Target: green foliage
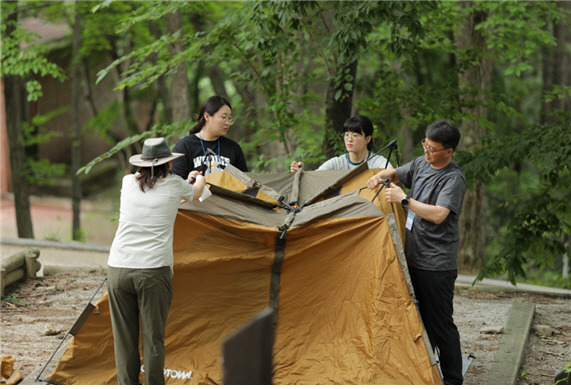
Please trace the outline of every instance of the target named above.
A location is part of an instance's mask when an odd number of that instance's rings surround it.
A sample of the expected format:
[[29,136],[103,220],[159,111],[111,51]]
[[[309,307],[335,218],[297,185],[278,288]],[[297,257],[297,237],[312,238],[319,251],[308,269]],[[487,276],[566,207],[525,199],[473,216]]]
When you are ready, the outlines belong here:
[[146,131],[139,134],[128,137],[115,144],[109,151],[95,158],[87,164],[79,169],[76,173],[78,175],[82,173],[88,174],[94,165],[107,159],[119,152],[127,148],[128,146],[137,142],[141,142],[150,137],[164,137],[167,141],[173,136],[179,135],[184,132],[185,132],[189,125],[188,121],[183,122],[178,122],[168,125],[156,124],[150,131]]
[[[43,125],[50,120],[68,111],[68,107],[63,107],[52,111],[46,115],[37,115],[32,119],[31,123],[25,122],[22,123],[22,145],[25,147],[31,147],[40,145],[48,142],[54,138],[62,135],[61,132],[50,132],[46,131]],[[66,169],[66,165],[62,163],[52,163],[46,158],[38,160],[30,156],[26,156],[26,167],[20,167],[26,172],[25,176],[28,182],[32,185],[48,185],[52,183],[55,178],[62,177],[65,173]]]
[[52,184],[54,179],[65,175],[66,169],[66,165],[62,163],[52,163],[46,158],[38,160],[27,156],[26,160],[30,170],[26,176],[27,179],[30,184],[39,186]]
[[50,229],[44,232],[43,236],[43,240],[50,241],[58,242],[62,242],[63,240],[59,228],[55,228],[57,229]]
[[569,246],[564,243],[571,231],[571,205],[569,201],[571,190],[571,123],[569,113],[560,112],[562,120],[554,124],[531,125],[519,134],[492,135],[487,138],[481,149],[471,154],[461,153],[461,161],[465,174],[470,181],[483,182],[493,182],[504,170],[512,168],[514,164],[528,164],[534,171],[535,182],[525,182],[525,187],[521,184],[510,187],[501,205],[509,211],[509,217],[506,221],[507,232],[497,236],[501,248],[486,264],[477,277],[481,279],[488,274],[507,274],[510,281],[515,284],[517,277],[525,277],[525,270],[528,263],[544,267],[553,263],[553,258],[564,253],[571,254]]
[[[1,13],[0,33],[2,37],[1,63],[0,72],[1,77],[13,75],[19,76],[25,79],[33,77],[41,77],[50,76],[64,82],[66,77],[64,71],[59,67],[47,59],[47,54],[49,50],[48,46],[44,44],[36,44],[40,37],[38,34],[30,32],[18,27],[13,21],[7,20],[10,14],[16,12],[17,3],[13,3],[1,2]],[[42,95],[41,84],[36,79],[29,79],[26,83],[27,97],[29,101],[37,101]]]
[[[265,110],[267,114],[261,123],[257,123],[257,131],[249,142],[258,146],[277,140],[283,145],[288,154],[296,152],[289,149],[290,139],[309,127],[315,121],[305,122],[299,119],[311,117],[307,104],[315,99],[312,92],[299,93],[314,76],[306,71],[304,57],[306,53],[309,35],[307,20],[302,18],[315,8],[315,2],[252,2],[245,2],[243,7],[222,19],[205,38],[212,46],[212,57],[219,59],[224,58],[230,61],[240,59],[247,69],[239,68],[239,72],[233,73],[239,85],[254,85],[259,87],[265,98]],[[261,153],[257,153],[254,167],[264,169],[272,160]],[[226,38],[232,30],[234,39],[230,40]],[[301,71],[304,77],[294,77]]]
[[[538,125],[541,107],[541,52],[555,44],[550,24],[566,16],[556,2],[480,1],[467,2],[367,1],[352,2],[300,1],[253,1],[223,2],[201,1],[157,1],[135,2],[106,0],[95,2],[19,2],[31,17],[40,11],[48,19],[66,18],[71,26],[75,10],[82,14],[81,57],[85,62],[113,58],[96,76],[99,83],[105,78],[133,99],[157,95],[155,82],[184,63],[192,80],[199,88],[195,95],[201,99],[214,92],[203,70],[214,65],[221,71],[237,117],[244,117],[245,138],[239,140],[254,171],[288,170],[290,161],[301,155],[307,169],[317,167],[324,160],[324,140],[340,154],[346,151],[336,129],[325,130],[325,96],[331,82],[335,87],[334,97],[338,101],[355,96],[354,110],[370,117],[375,125],[375,150],[401,135],[400,128],[411,128],[416,148],[427,124],[443,116],[455,121],[476,120],[488,131],[478,151],[456,153],[470,183],[485,183],[488,199],[488,254],[490,259],[480,274],[507,272],[512,282],[534,268],[552,268],[566,250],[565,239],[569,236],[570,214],[566,201],[571,186],[569,175],[569,113],[558,111],[550,112],[556,124]],[[37,35],[17,29],[13,34],[5,34],[12,26],[6,21],[15,4],[2,2],[2,75],[16,74],[26,78],[29,99],[38,99],[42,92],[36,77],[49,76],[64,80],[64,72],[47,60],[47,46],[37,44]],[[190,122],[163,123],[159,121],[151,130],[124,138],[76,173],[88,173],[93,166],[149,136],[175,137],[186,133]],[[117,127],[128,107],[119,99],[111,101],[82,129],[105,137],[108,129]],[[484,58],[493,59],[492,90],[459,87],[459,76]],[[485,44],[462,52],[456,45],[468,16],[475,12],[479,17],[476,27],[486,37]],[[183,30],[156,38],[150,27],[163,31],[165,14],[180,11],[184,21]],[[27,145],[39,144],[55,134],[31,131],[42,126],[38,121],[25,128]],[[548,101],[569,97],[569,86],[556,86],[544,97]],[[184,52],[171,56],[168,48],[176,39],[184,43]],[[17,173],[44,180],[57,171],[39,174],[27,169]],[[268,152],[279,142],[287,155],[284,159]],[[473,113],[480,106],[490,113],[484,118]],[[29,161],[34,171],[40,162]],[[356,75],[349,68],[358,63]]]
[[[171,36],[164,36],[148,45],[135,50],[124,56],[114,61],[104,69],[99,72],[96,83],[99,83],[112,70],[116,68],[121,64],[128,61],[130,64],[129,69],[120,74],[123,78],[117,85],[115,89],[123,89],[126,87],[139,84],[141,88],[147,87],[161,76],[166,75],[173,71],[176,65],[184,60],[191,60],[200,54],[194,47],[174,56],[170,56],[168,52],[167,47],[179,38],[178,33]],[[157,53],[160,55],[159,60],[154,64],[148,61],[149,56]]]
[[49,141],[55,137],[62,136],[61,132],[48,132],[44,131],[42,126],[50,120],[64,113],[69,111],[68,107],[62,107],[44,115],[37,115],[33,117],[31,123],[26,122],[22,123],[22,127],[23,137],[22,142],[23,146],[32,146],[41,144]]
[[74,239],[72,240],[85,243],[86,241],[86,234],[85,230],[81,229],[74,231]]
[[525,278],[527,283],[544,286],[560,288],[564,288],[571,289],[571,277],[563,277],[560,271],[556,271],[553,266],[539,266],[528,266],[525,270],[526,275]]
[[116,100],[112,100],[105,108],[99,111],[97,115],[93,116],[84,126],[83,131],[87,132],[91,132],[99,134],[103,137],[105,137],[112,126],[120,120],[120,103]]
[[21,305],[25,305],[25,302],[21,300],[15,296],[11,294],[9,294],[1,297],[1,301],[14,302]]
[[558,372],[555,378],[554,383],[556,385],[566,385],[571,384],[571,362],[569,362]]
[[508,59],[507,66],[504,74],[519,76],[523,73],[535,69],[529,61],[542,46],[555,45],[555,37],[546,29],[548,20],[558,20],[562,13],[555,2],[523,2],[519,1],[489,2],[476,3],[473,8],[485,11],[488,16],[475,28],[485,32],[486,38],[487,51],[494,54],[498,58]]

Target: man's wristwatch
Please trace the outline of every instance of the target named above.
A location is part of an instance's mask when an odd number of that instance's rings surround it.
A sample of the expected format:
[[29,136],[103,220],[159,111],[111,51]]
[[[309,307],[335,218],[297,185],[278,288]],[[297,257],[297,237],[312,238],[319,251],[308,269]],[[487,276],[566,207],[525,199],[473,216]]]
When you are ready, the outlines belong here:
[[401,204],[403,207],[407,207],[408,203],[409,205],[410,198],[407,194],[407,196],[401,200]]

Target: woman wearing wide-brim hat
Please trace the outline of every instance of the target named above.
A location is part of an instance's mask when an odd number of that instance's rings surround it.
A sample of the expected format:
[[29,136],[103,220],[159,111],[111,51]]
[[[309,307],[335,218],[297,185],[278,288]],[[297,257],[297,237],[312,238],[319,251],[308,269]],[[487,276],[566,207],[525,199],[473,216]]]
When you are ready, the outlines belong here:
[[139,350],[139,328],[141,329],[143,357],[146,384],[164,384],[164,364],[165,360],[164,337],[167,317],[173,295],[171,280],[173,273],[173,231],[175,219],[181,199],[192,201],[201,196],[205,186],[204,178],[196,172],[189,174],[186,180],[177,175],[171,173],[172,161],[183,155],[172,152],[163,138],[149,138],[144,143],[142,153],[131,157],[129,163],[139,167],[138,173],[126,175],[122,181],[119,225],[111,247],[108,263],[108,291],[114,342],[118,384],[139,384],[141,365]]

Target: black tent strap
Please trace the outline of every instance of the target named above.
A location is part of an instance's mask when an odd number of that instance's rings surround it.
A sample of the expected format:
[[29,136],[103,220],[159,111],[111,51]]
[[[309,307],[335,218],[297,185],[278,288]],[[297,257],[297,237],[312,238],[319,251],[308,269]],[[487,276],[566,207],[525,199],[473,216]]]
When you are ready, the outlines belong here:
[[[389,188],[390,186],[390,180],[388,179],[384,179],[379,182],[379,189],[371,201],[371,202],[375,202],[374,201],[380,193],[384,187]],[[364,188],[360,188],[362,189],[366,188],[365,186]]]
[[285,246],[287,234],[287,226],[279,227],[279,232],[276,237],[275,246],[275,251],[270,284],[270,293],[269,306],[274,308],[274,325],[277,325],[277,315],[281,278],[281,270],[285,257]]
[[303,206],[298,206],[297,202],[296,202],[292,204],[288,204],[284,201],[285,197],[281,195],[278,199],[279,204],[280,203],[279,207],[283,209],[287,210],[288,213],[292,213],[290,212],[296,213],[300,212],[303,208]]

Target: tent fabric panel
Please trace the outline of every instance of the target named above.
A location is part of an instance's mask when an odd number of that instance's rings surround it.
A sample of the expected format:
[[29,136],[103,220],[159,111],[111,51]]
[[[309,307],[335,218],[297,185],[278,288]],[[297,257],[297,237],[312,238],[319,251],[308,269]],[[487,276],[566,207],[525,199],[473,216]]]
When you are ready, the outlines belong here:
[[430,384],[434,383],[428,358],[423,343],[418,341],[423,329],[416,310],[404,283],[386,221],[383,217],[368,218],[324,219],[303,227],[289,229],[285,262],[283,266],[277,328],[276,332],[274,380],[275,384]]
[[300,226],[320,219],[329,218],[364,217],[382,217],[383,215],[380,211],[374,204],[367,200],[360,198],[357,191],[333,197],[304,207],[303,211],[295,215],[295,218],[291,226]]
[[[332,184],[328,184],[327,181],[323,182],[323,188],[317,193],[312,197],[304,201],[308,203],[313,203],[320,200],[320,198],[327,198],[332,197],[338,195],[340,190],[343,185],[352,179],[368,169],[368,164],[363,164],[352,170],[344,170],[332,171],[337,173],[337,180]],[[315,172],[311,172],[311,174],[321,174],[321,171],[317,171]]]
[[[371,201],[375,198],[374,204],[386,215],[394,213],[396,218],[398,227],[403,245],[404,245],[406,233],[405,227],[406,219],[402,205],[393,203],[393,205],[387,202],[384,196],[384,188],[380,187],[373,189],[366,188],[367,180],[384,169],[369,169],[364,171],[344,184],[341,189],[340,194],[348,193],[352,191],[359,190],[359,196],[367,200]],[[381,189],[380,193],[377,195],[378,190]]]
[[183,213],[201,214],[224,218],[230,220],[246,223],[252,223],[264,226],[271,227],[277,226],[282,224],[285,217],[286,213],[278,209],[271,209],[263,207],[233,198],[224,197],[216,195],[213,195],[204,202],[197,201],[187,202],[182,202],[179,206],[179,214],[183,211]]
[[54,372],[48,379],[52,382],[67,385],[98,385],[102,384],[109,385],[117,384],[115,365],[113,339],[107,293],[105,293],[96,304],[92,312],[69,344],[61,358]]
[[[218,186],[209,183],[208,189],[214,194],[224,197],[231,198],[244,202],[258,205],[264,207],[272,209],[279,205],[277,201],[270,202],[256,197],[261,193],[258,187],[253,188],[253,191],[248,194],[234,191]],[[247,190],[250,191],[250,189]]]
[[298,202],[301,204],[312,203],[317,202],[319,198],[324,196],[341,187],[347,176],[351,176],[355,175],[355,170],[360,169],[358,168],[354,170],[346,170],[304,171],[301,174],[299,189],[299,197]]
[[[166,355],[166,384],[222,384],[221,350],[223,339],[261,310],[268,306],[271,272],[277,229],[210,216],[179,211],[175,223],[173,249],[175,257],[173,284],[174,295],[167,321],[165,341]],[[116,384],[112,330],[107,295],[97,305],[97,314],[92,314],[69,345],[51,379],[55,382],[65,384]],[[94,354],[91,349],[104,343],[100,353]]]
[[[270,186],[265,185],[265,180],[261,178],[268,175],[257,175],[247,172],[243,172],[231,165],[228,165],[225,170],[212,173],[206,176],[207,183],[212,184],[241,193],[250,187],[259,187],[260,189],[256,195],[256,198],[272,203],[276,203],[280,195]],[[283,181],[285,174],[280,174]]]
[[221,352],[224,339],[269,304],[270,280],[274,254],[277,229],[205,215],[180,212],[176,219],[173,249],[176,260],[174,269],[173,286],[175,293],[167,323],[167,335],[165,341],[167,352],[166,368],[175,371],[192,372],[191,378],[167,378],[168,384],[221,384],[223,376],[221,361]]
[[218,172],[211,173],[206,176],[205,179],[207,183],[212,184],[240,193],[249,187],[246,184],[236,177],[223,171],[216,171]]
[[287,203],[291,202],[292,200],[287,194],[291,193],[292,188],[294,175],[290,173],[276,173],[272,174],[264,173],[259,173],[259,174],[248,172],[246,174],[256,181],[259,182],[265,186],[272,188],[275,193],[283,194]]
[[299,195],[297,199],[290,198],[294,179],[294,174],[289,173],[263,174],[258,174],[247,172],[242,172],[229,164],[225,170],[209,174],[206,178],[208,183],[223,187],[233,191],[241,193],[251,184],[261,185],[261,193],[256,196],[270,202],[275,201],[283,194],[285,203],[290,203],[297,200],[299,204],[304,204],[311,200],[319,197],[323,192],[329,192],[334,188],[340,188],[343,183],[351,177],[366,169],[365,164],[354,170],[338,171],[334,170],[326,171],[304,171],[300,173],[301,175],[299,186]]

